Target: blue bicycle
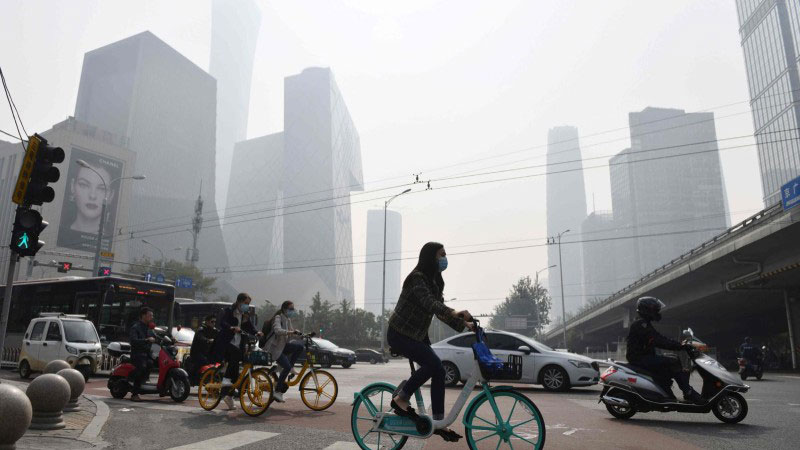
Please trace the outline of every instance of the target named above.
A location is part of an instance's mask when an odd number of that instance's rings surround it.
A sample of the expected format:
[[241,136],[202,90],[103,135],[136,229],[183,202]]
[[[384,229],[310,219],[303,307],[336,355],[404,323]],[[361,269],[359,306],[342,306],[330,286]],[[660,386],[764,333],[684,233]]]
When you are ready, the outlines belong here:
[[[508,362],[502,362],[491,354],[485,342],[485,335],[476,322],[475,330],[476,342],[473,346],[475,361],[473,370],[457,400],[440,427],[447,427],[455,422],[475,387],[480,384],[482,390],[470,401],[462,420],[469,449],[532,448],[541,450],[544,446],[546,434],[544,419],[533,401],[511,386],[490,386],[489,380],[518,380],[522,373],[522,357],[510,355]],[[355,395],[351,416],[351,429],[357,443],[363,450],[397,450],[403,447],[409,438],[427,439],[435,433],[432,421],[426,410],[421,392],[417,390],[414,394],[419,414],[418,420],[396,415],[390,407],[391,400],[399,388],[387,382],[377,382],[367,386]],[[415,369],[414,364],[409,361],[412,374]]]

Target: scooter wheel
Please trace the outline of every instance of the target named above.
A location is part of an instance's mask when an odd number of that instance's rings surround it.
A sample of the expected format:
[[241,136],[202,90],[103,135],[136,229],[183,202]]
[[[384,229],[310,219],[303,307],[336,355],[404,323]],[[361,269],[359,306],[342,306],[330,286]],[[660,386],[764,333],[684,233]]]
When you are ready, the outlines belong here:
[[713,413],[720,421],[727,423],[737,423],[743,420],[746,416],[748,412],[748,408],[747,403],[743,396],[735,392],[728,392],[720,396],[711,409]]
[[172,400],[179,403],[184,401],[188,398],[190,391],[190,385],[188,379],[183,377],[176,377],[171,380],[171,385],[169,391],[170,396]]
[[747,379],[747,375],[744,373],[740,373],[740,377],[743,381]]
[[118,377],[116,378],[111,378],[108,383],[109,390],[113,398],[120,399],[124,398],[128,392],[128,383],[124,378]]

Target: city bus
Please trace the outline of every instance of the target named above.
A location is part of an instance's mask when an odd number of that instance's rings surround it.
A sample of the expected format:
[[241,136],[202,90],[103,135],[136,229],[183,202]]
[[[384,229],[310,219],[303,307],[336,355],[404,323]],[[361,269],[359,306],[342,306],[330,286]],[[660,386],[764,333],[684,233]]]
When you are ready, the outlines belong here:
[[[128,341],[129,328],[139,317],[139,309],[144,306],[152,308],[156,324],[169,330],[173,324],[174,286],[158,283],[135,280],[113,276],[88,278],[80,277],[69,277],[15,282],[13,286],[6,340],[6,347],[12,355],[20,347],[23,335],[30,321],[42,313],[49,312],[72,314],[81,314],[94,323],[104,348],[111,341]],[[4,286],[0,286],[0,306],[4,301]]]
[[[224,308],[232,305],[232,302],[200,302],[195,300],[183,298],[176,298],[173,314],[176,326],[197,330],[203,322],[203,318],[208,315],[212,315],[217,318],[217,322],[219,326],[221,313]],[[255,306],[250,306],[249,311],[250,320],[254,327],[257,327],[258,321]]]

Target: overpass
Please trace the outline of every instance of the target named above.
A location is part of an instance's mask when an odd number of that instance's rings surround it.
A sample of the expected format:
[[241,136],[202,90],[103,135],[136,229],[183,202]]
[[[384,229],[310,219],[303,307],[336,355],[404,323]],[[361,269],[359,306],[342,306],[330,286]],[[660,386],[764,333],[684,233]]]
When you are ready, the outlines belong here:
[[[797,368],[800,346],[800,207],[787,210],[776,204],[754,215],[662,266],[566,322],[567,338],[570,349],[580,349],[624,343],[630,322],[636,318],[635,299],[645,295],[657,296],[667,305],[658,328],[666,335],[676,337],[681,329],[691,326],[698,337],[715,347],[723,363],[730,363],[735,356],[735,350],[747,334],[758,344],[769,343],[770,348],[785,354],[792,367]],[[563,324],[557,324],[544,333],[543,340],[553,346],[563,346]]]

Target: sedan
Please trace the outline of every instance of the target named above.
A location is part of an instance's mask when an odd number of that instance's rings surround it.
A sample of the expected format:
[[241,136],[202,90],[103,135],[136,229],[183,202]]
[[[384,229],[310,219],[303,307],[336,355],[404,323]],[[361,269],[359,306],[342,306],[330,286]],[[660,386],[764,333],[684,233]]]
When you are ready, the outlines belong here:
[[364,348],[355,350],[356,357],[358,362],[368,362],[371,364],[375,364],[379,362],[388,362],[388,357],[382,356],[380,352],[372,349]]
[[[314,362],[322,365],[322,367],[328,368],[335,364],[340,365],[344,368],[350,368],[356,361],[356,354],[351,350],[339,347],[330,341],[319,338],[312,338],[312,343],[310,350],[314,358]],[[304,362],[305,358],[305,352],[302,352],[297,359],[298,364]]]
[[[548,391],[564,391],[573,387],[594,385],[599,382],[599,365],[591,359],[577,354],[557,351],[528,337],[515,333],[497,330],[486,330],[487,343],[493,354],[503,361],[510,355],[519,355],[523,358],[521,383],[540,384]],[[466,381],[474,367],[474,358],[471,346],[475,341],[475,333],[463,333],[436,343],[431,346],[442,361],[445,371],[445,384],[453,387],[460,381]]]

